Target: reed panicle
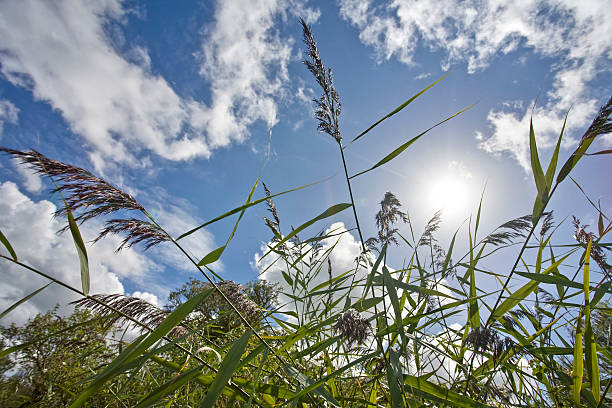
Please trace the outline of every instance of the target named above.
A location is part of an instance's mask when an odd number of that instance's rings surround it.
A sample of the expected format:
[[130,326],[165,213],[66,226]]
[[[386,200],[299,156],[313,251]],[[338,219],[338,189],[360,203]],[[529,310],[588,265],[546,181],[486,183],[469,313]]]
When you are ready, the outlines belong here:
[[593,241],[590,255],[593,260],[600,266],[602,270],[607,271],[610,269],[610,265],[607,263],[606,256],[604,250],[597,242],[600,238],[592,232],[588,232],[586,229],[589,225],[581,225],[580,219],[574,216],[573,217],[572,223],[575,229],[574,238],[579,244],[586,246],[591,239]]
[[118,252],[125,247],[129,248],[134,245],[143,242],[145,251],[146,250],[160,243],[172,240],[167,233],[156,225],[150,222],[133,218],[128,219],[114,219],[106,221],[105,227],[94,241],[95,243],[109,234],[123,234],[127,235],[120,245],[116,250]]
[[258,319],[262,314],[259,306],[245,295],[243,286],[231,280],[225,280],[227,281],[222,281],[217,284],[220,290],[242,315],[246,317],[250,321]]
[[167,312],[160,308],[140,298],[129,296],[122,294],[95,294],[71,303],[79,307],[83,307],[104,317],[109,317],[109,326],[120,322],[127,323],[131,323],[125,317],[118,315],[110,308],[107,305],[112,307],[122,312],[128,316],[150,326],[155,327],[159,325],[167,316]]
[[316,105],[315,113],[315,117],[319,122],[317,127],[320,132],[326,133],[333,137],[340,146],[342,138],[339,128],[338,118],[341,112],[341,103],[337,92],[333,83],[333,77],[331,68],[326,68],[321,59],[317,45],[311,30],[307,23],[302,19],[300,19],[303,30],[303,38],[307,48],[307,54],[309,58],[303,61],[307,68],[314,76],[323,91],[322,97],[313,99]]
[[87,170],[49,158],[35,150],[21,151],[0,147],[0,151],[7,153],[21,161],[21,163],[26,164],[40,175],[46,175],[54,179],[57,184],[56,190],[63,194],[67,206],[63,206],[56,211],[56,216],[65,216],[67,211],[74,212],[78,210],[84,210],[74,219],[80,223],[96,217],[109,214],[121,210],[131,210],[146,211],[143,207],[129,194],[113,186],[101,178],[97,177]]
[[[82,223],[97,217],[108,215],[121,210],[137,210],[147,215],[145,208],[136,201],[134,197],[84,169],[49,158],[35,150],[21,151],[0,147],[0,151],[7,153],[16,158],[33,169],[36,173],[50,177],[56,186],[53,192],[60,192],[65,201],[65,206],[61,206],[55,213],[55,216],[66,216],[68,212],[76,212],[75,221]],[[172,239],[159,226],[154,223],[134,218],[128,219],[113,219],[106,221],[104,228],[94,240],[94,244],[108,234],[125,234],[127,235],[116,251],[142,242],[147,250],[153,246]],[[67,230],[68,225],[59,230],[60,234]]]
[[526,215],[521,217],[511,220],[501,225],[492,233],[487,236],[482,242],[496,246],[509,244],[517,240],[525,237],[532,226],[531,220],[533,216],[529,215]]
[[354,342],[358,344],[364,342],[371,330],[371,328],[367,320],[355,309],[349,309],[341,315],[334,326],[334,329],[342,335],[346,340],[350,348]]
[[581,141],[583,140],[596,137],[603,134],[607,134],[612,132],[612,119],[610,116],[612,113],[612,96],[600,109],[598,113],[589,127],[582,137]]

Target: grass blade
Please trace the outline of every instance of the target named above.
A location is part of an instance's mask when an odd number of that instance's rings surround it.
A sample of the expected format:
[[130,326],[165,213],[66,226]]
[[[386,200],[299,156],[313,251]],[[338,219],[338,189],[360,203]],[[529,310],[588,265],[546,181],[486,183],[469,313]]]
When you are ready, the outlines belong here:
[[54,282],[51,282],[46,285],[29,294],[12,305],[0,314],[0,319],[1,319],[6,315],[23,303],[26,302],[34,296],[46,288]]
[[320,220],[330,217],[352,206],[350,203],[341,203],[330,207],[322,213],[316,217],[304,223],[290,233],[281,240],[277,242],[275,246],[260,258],[261,260],[271,252],[276,249],[287,241],[292,238],[303,230]]
[[136,405],[135,408],[144,408],[149,407],[159,402],[161,398],[175,391],[202,373],[203,366],[198,366],[193,369],[174,377],[169,381],[163,384],[151,392]]
[[214,381],[205,397],[201,402],[200,407],[205,408],[209,408],[214,407],[217,400],[239,364],[241,357],[244,352],[253,333],[253,331],[247,330],[232,346],[221,363],[217,374]]
[[365,170],[354,175],[348,179],[352,179],[363,174],[375,169],[376,168],[381,166],[395,158],[399,155],[411,145],[431,130],[438,126],[455,117],[474,106],[473,104],[454,114],[439,122],[400,146],[386,156],[369,169]]
[[364,131],[352,140],[351,143],[359,139],[379,124],[385,120],[399,112],[411,103],[425,92],[431,88],[447,76],[450,74],[448,73],[443,76],[419,92],[403,103],[391,112],[379,120]]
[[176,240],[180,240],[188,236],[209,225],[254,206],[266,201],[268,198],[272,198],[292,192],[294,192],[323,182],[328,179],[323,180],[312,183],[271,195],[270,197],[266,197],[256,200],[235,208],[220,215],[180,235]]
[[82,285],[82,290],[85,295],[89,294],[90,285],[90,281],[88,261],[87,251],[77,224],[70,210],[66,209],[69,223],[69,227],[76,247],[80,262],[81,279]]
[[18,261],[17,255],[6,237],[4,235],[0,229],[0,241],[5,247],[6,248],[13,259],[13,260]]

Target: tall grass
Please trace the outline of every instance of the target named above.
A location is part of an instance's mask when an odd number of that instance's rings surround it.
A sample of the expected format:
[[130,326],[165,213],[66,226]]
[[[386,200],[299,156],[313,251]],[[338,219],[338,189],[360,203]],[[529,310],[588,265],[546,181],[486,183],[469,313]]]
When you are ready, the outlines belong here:
[[[599,318],[611,310],[601,301],[612,292],[611,269],[604,256],[608,247],[602,240],[612,227],[600,210],[597,234],[575,220],[576,240],[560,246],[550,244],[556,229],[548,203],[559,185],[568,178],[595,138],[611,131],[612,98],[601,109],[569,158],[559,167],[560,147],[565,125],[560,123],[560,134],[550,162],[544,170],[538,154],[533,123],[529,134],[532,172],[537,191],[531,214],[510,220],[480,239],[481,205],[465,232],[455,232],[447,249],[435,237],[441,221],[438,213],[419,232],[393,193],[387,193],[375,218],[378,236],[364,240],[351,181],[399,157],[430,130],[464,112],[464,108],[393,149],[371,167],[350,176],[344,150],[349,147],[340,131],[341,102],[330,69],[325,67],[310,27],[302,20],[307,59],[303,61],[321,89],[321,97],[315,100],[318,129],[335,140],[346,181],[346,203],[337,203],[290,231],[283,231],[273,198],[296,190],[274,194],[263,184],[264,196],[254,199],[261,179],[255,181],[244,204],[173,238],[136,199],[86,170],[50,159],[38,152],[1,149],[51,179],[65,202],[56,215],[66,217],[81,261],[82,289],[75,288],[21,261],[5,236],[0,233],[0,240],[8,253],[0,258],[64,286],[83,297],[78,303],[107,318],[127,320],[141,328],[144,334],[119,348],[109,364],[97,368],[74,396],[71,407],[87,406],[92,397],[133,379],[147,367],[154,366],[166,381],[153,380],[140,394],[114,392],[107,406],[296,406],[397,407],[578,406],[605,407],[612,403],[610,337],[601,337]],[[209,286],[168,313],[138,300],[114,294],[90,295],[87,249],[79,233],[79,224],[98,217],[108,217],[97,240],[114,233],[125,238],[119,247],[173,245],[202,276]],[[245,211],[266,202],[273,218],[264,220],[273,235],[260,261],[281,271],[284,281],[281,303],[266,309],[254,303],[237,284],[220,279],[212,267],[234,237]],[[305,238],[309,226],[323,223],[351,208],[361,251],[350,270],[332,270],[331,257],[348,230],[340,229]],[[225,244],[196,260],[181,245],[180,240],[205,226],[236,215],[235,225]],[[191,314],[213,295],[226,304],[239,323],[237,328],[211,338],[209,329],[221,315],[201,325]],[[411,97],[350,141],[367,143],[367,135],[438,83],[441,78]],[[480,261],[490,261],[504,248],[517,249],[511,268],[489,269]],[[398,251],[408,260],[399,270],[386,263],[389,252]],[[486,276],[497,280],[498,287],[486,292],[478,282]],[[20,352],[27,344],[1,350],[0,357]],[[467,253],[455,252],[456,243],[465,238]],[[594,278],[594,265],[602,272],[602,279]],[[28,301],[38,290],[20,301]]]

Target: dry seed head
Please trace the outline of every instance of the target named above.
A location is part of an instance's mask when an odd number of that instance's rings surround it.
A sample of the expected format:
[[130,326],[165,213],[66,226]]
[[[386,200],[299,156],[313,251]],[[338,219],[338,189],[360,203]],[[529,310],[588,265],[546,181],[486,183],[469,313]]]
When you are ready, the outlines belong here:
[[146,250],[159,243],[171,240],[169,236],[161,229],[156,225],[150,222],[132,218],[133,219],[115,219],[107,221],[103,230],[93,242],[97,242],[108,234],[118,234],[123,233],[127,235],[120,245],[116,250],[117,252],[126,247],[130,247],[135,244],[143,243]]
[[349,309],[341,315],[334,326],[335,330],[344,336],[350,346],[354,343],[362,343],[367,337],[371,330],[369,323],[361,314],[354,309]]
[[333,84],[333,77],[331,69],[326,69],[322,62],[316,42],[309,26],[303,19],[301,19],[304,43],[307,45],[307,56],[310,58],[302,61],[315,78],[322,89],[323,93],[321,97],[313,100],[316,104],[315,117],[319,122],[317,127],[319,131],[329,134],[340,144],[342,139],[339,129],[338,118],[341,112],[341,105],[338,94]]
[[62,207],[56,211],[56,216],[64,216],[68,211],[85,210],[79,215],[74,219],[80,223],[95,217],[112,213],[119,210],[134,210],[145,211],[143,207],[130,195],[108,183],[104,180],[95,176],[88,171],[56,160],[51,159],[34,150],[24,152],[0,147],[0,151],[3,151],[18,159],[24,164],[28,165],[39,174],[51,176],[58,185],[57,191],[61,192],[66,201],[67,207]]
[[242,285],[236,283],[230,280],[231,281],[224,281],[217,283],[217,285],[221,291],[235,307],[237,310],[249,320],[257,319],[261,314],[260,308],[257,304],[243,294],[244,289]]

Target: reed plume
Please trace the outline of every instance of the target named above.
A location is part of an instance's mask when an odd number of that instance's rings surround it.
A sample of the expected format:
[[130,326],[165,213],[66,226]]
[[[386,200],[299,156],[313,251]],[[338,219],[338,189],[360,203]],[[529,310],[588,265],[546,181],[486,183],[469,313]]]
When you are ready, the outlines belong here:
[[317,129],[322,132],[328,134],[334,138],[340,146],[342,138],[339,128],[338,118],[341,112],[341,103],[337,92],[333,83],[333,77],[331,68],[326,68],[322,62],[316,42],[309,26],[303,19],[300,19],[303,30],[303,38],[307,48],[307,54],[309,58],[303,61],[307,68],[314,76],[323,91],[322,97],[313,99],[316,105],[315,113],[315,117],[319,122]]
[[[21,151],[0,147],[0,151],[7,153],[16,158],[23,164],[27,165],[38,174],[50,177],[56,186],[53,192],[60,192],[66,204],[55,211],[55,216],[67,216],[68,212],[75,213],[75,221],[82,223],[94,218],[111,214],[121,210],[139,211],[148,216],[145,208],[136,201],[134,197],[84,169],[49,158],[35,150]],[[123,233],[127,236],[117,249],[117,251],[138,243],[143,243],[147,249],[162,242],[172,240],[159,226],[154,223],[133,218],[128,219],[114,219],[106,221],[104,230],[94,239],[94,243],[109,234],[118,234]],[[68,225],[59,230],[60,234],[68,229]]]

